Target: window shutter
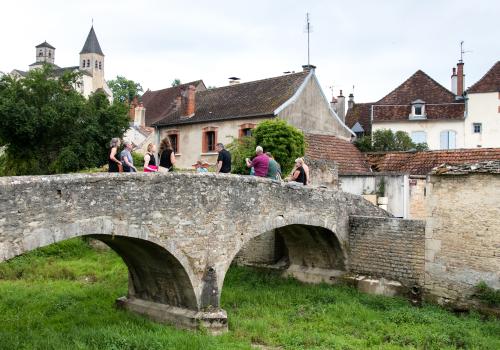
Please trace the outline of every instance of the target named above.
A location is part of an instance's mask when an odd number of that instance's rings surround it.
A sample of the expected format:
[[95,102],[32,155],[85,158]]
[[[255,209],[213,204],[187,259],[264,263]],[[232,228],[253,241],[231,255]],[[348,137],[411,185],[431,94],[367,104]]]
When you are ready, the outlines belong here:
[[448,149],[448,132],[446,131],[442,131],[440,134],[440,149]]

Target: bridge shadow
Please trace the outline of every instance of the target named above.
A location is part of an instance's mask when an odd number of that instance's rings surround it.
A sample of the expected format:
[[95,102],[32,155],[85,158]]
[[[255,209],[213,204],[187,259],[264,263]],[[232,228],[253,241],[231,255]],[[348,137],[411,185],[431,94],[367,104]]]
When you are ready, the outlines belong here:
[[245,244],[233,260],[233,264],[269,268],[283,271],[283,276],[291,276],[301,281],[315,283],[322,282],[335,283],[336,279],[344,274],[346,270],[346,255],[336,234],[330,230],[323,227],[303,224],[291,224],[280,227],[257,236]]
[[186,271],[180,262],[169,252],[164,248],[152,242],[141,239],[122,236],[115,236],[94,234],[86,236],[100,241],[104,243],[117,253],[121,257],[128,268],[129,274],[129,285],[128,298],[134,298],[177,307],[198,310],[197,301],[191,281]]

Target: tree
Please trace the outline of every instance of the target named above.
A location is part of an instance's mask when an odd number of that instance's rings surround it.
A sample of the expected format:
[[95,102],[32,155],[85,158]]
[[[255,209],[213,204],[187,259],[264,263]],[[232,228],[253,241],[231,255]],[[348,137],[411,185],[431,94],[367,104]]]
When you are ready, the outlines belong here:
[[420,151],[429,149],[426,143],[414,143],[406,132],[402,131],[398,131],[395,133],[389,129],[381,129],[376,131],[370,136],[364,136],[355,141],[355,145],[363,152],[374,151],[404,151],[415,150]]
[[296,158],[304,156],[305,150],[305,142],[303,133],[296,128],[288,124],[284,120],[276,118],[274,119],[267,120],[259,124],[253,131],[256,145],[262,146],[265,152],[271,152],[275,159],[281,166],[283,174],[287,174],[292,170]]
[[171,86],[173,87],[181,85],[181,80],[177,78],[176,78],[172,81]]
[[253,136],[244,136],[239,138],[234,138],[232,142],[226,145],[226,149],[227,148],[231,154],[231,160],[232,167],[231,172],[237,174],[248,175],[250,170],[246,165],[245,159],[253,157],[255,154],[255,146],[256,148],[255,139]]
[[103,92],[96,92],[87,100],[73,88],[79,79],[79,74],[67,73],[57,79],[53,79],[52,67],[46,66],[42,68],[30,71],[26,77],[20,80],[7,76],[0,78],[0,145],[6,145],[3,162],[3,175],[48,174],[75,171],[86,168],[99,166],[107,162],[107,149],[111,137],[121,137],[128,127],[127,106],[118,102],[111,105]]
[[143,91],[142,85],[133,81],[129,80],[122,76],[117,76],[116,79],[108,81],[108,85],[112,91],[114,100],[120,101],[120,102],[129,104],[137,96],[138,98]]

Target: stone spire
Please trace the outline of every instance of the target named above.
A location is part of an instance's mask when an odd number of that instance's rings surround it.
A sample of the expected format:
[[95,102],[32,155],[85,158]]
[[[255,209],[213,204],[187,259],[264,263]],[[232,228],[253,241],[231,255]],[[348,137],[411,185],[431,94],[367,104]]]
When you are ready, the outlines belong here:
[[92,26],[86,40],[84,45],[80,53],[81,54],[91,53],[95,53],[104,56],[104,55],[99,44],[97,37],[94,30],[93,26]]

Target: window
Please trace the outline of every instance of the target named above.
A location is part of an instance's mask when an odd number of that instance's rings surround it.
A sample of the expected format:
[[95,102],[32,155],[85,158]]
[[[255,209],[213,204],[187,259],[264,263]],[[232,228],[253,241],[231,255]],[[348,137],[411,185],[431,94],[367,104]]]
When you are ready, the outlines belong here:
[[95,69],[99,68],[98,67],[98,63],[99,62],[95,61]]
[[51,51],[49,51],[48,56],[50,59],[52,55]]
[[103,62],[99,61],[99,68],[101,71],[102,67],[102,63]]
[[87,59],[87,67],[90,67],[90,61],[91,60]]
[[417,144],[420,143],[425,143],[427,142],[426,137],[426,132],[424,131],[416,131],[411,133],[411,138],[413,142]]
[[215,131],[209,131],[207,132],[206,133],[207,151],[208,152],[214,152],[215,150]]
[[255,128],[256,124],[250,123],[246,123],[239,126],[239,137],[251,136],[252,134],[252,130]]
[[169,137],[172,147],[172,148],[175,154],[179,153],[178,152],[178,135],[176,134],[171,134],[167,136]]
[[473,123],[473,133],[477,133],[481,134],[482,132],[482,123]]
[[217,127],[206,127],[202,129],[202,153],[211,153],[215,152],[215,147],[218,141],[217,140]]
[[85,68],[85,60],[83,60],[82,63],[82,68]]
[[425,103],[426,102],[419,99],[412,102],[412,106],[411,113],[409,117],[409,119],[424,119],[426,118],[425,111]]
[[442,131],[440,134],[440,149],[452,149],[456,148],[456,132],[451,130],[447,130],[449,131]]
[[43,56],[43,52],[41,49],[39,52],[39,56]]

